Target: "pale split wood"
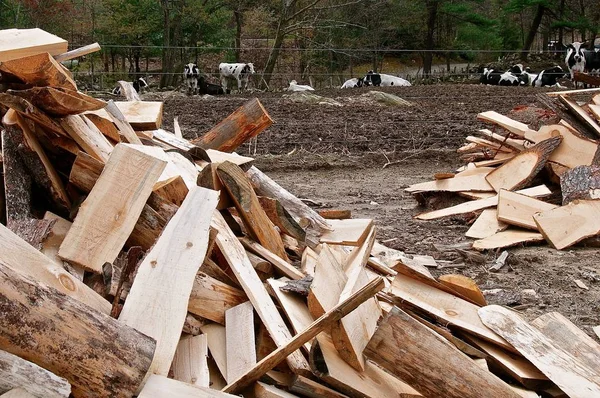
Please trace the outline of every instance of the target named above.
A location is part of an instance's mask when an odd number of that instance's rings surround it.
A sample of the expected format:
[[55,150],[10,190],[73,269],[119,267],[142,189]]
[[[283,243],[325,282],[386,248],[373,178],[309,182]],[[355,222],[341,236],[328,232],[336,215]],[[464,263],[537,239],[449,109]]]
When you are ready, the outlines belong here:
[[558,136],[542,141],[529,149],[518,154],[512,159],[489,174],[485,177],[487,181],[497,193],[500,189],[515,190],[525,188],[543,168],[554,150],[559,146],[562,141],[562,136]]
[[18,96],[27,100],[51,117],[63,117],[69,115],[73,115],[92,110],[100,109],[105,106],[105,102],[77,91],[68,90],[46,86],[47,87],[33,87],[23,90],[8,90],[9,94]]
[[348,398],[347,396],[317,382],[302,376],[296,376],[290,386],[290,391],[297,393],[310,398]]
[[227,361],[226,338],[226,330],[224,326],[214,323],[211,323],[201,326],[201,331],[207,338],[207,343],[211,356],[224,380],[227,378]]
[[178,117],[175,117],[173,121],[173,125],[174,135],[178,138],[183,139],[181,128],[178,121]]
[[254,312],[252,303],[246,302],[229,309],[225,312],[226,323],[227,376],[226,381],[229,383],[245,373],[256,364],[255,336],[254,329]]
[[475,281],[470,278],[463,275],[455,274],[447,274],[439,277],[439,282],[449,287],[472,300],[475,303],[481,306],[487,305],[486,299]]
[[21,387],[31,394],[36,397],[59,398],[68,398],[71,392],[71,386],[67,380],[54,374],[43,368],[18,356],[5,351],[0,351],[0,394],[12,389]]
[[548,337],[536,327],[526,322],[520,315],[515,312],[497,305],[480,308],[479,315],[484,323],[505,338],[524,356],[529,360],[542,372],[562,390],[572,398],[592,398],[600,396],[600,375],[597,367],[592,368],[587,361],[580,358],[580,353],[567,351],[561,344]]
[[281,273],[291,279],[296,280],[302,279],[305,275],[287,261],[273,253],[259,244],[247,238],[240,238],[240,241],[245,248],[268,261]]
[[519,122],[493,111],[482,112],[476,117],[480,120],[487,122],[492,123],[504,128],[510,132],[520,137],[524,137],[525,134],[532,131],[526,124]]
[[[219,232],[216,238],[216,244],[227,261],[233,273],[242,287],[268,331],[278,347],[285,346],[291,338],[291,334],[284,321],[251,264],[242,245],[227,224],[220,212],[214,212],[212,220],[212,226]],[[302,373],[308,371],[308,364],[300,352],[296,351],[287,358],[288,365],[296,373]]]
[[293,398],[298,397],[295,395],[280,389],[274,386],[266,384],[261,382],[257,382],[254,386],[254,390],[253,391],[255,398]]
[[108,138],[117,143],[121,142],[121,137],[119,134],[119,132],[113,122],[108,118],[104,118],[92,113],[86,113],[85,116],[86,118],[96,125],[97,128]]
[[236,306],[248,301],[246,294],[241,290],[226,284],[202,272],[198,272],[195,277],[188,304],[188,311],[192,313],[220,324],[225,325],[225,317],[226,311]]
[[70,73],[64,68],[47,52],[43,52],[37,54],[6,61],[0,64],[0,72],[5,80],[16,78],[27,84],[44,87],[45,86],[50,86],[63,89],[77,91],[77,86]]
[[461,177],[456,177],[448,179],[434,181],[414,184],[405,189],[408,192],[414,193],[423,192],[445,191],[452,192],[471,191],[488,192],[493,191],[493,187],[486,181],[486,174],[477,174]]
[[[159,129],[162,122],[163,102],[141,101],[138,100],[134,101],[114,101],[110,100],[106,108],[96,111],[90,112],[104,118],[113,120],[123,135],[124,133],[122,126],[127,130],[127,134],[131,134],[132,131],[152,131],[153,137],[155,130]],[[131,128],[130,131],[124,124],[128,124]],[[115,120],[114,117],[118,117],[119,121]],[[140,143],[138,142],[128,141],[132,143]]]
[[588,93],[594,92],[600,90],[600,88],[590,88],[588,89],[579,89],[562,91],[550,92],[549,92],[545,94],[552,97],[559,96],[575,94]]
[[224,398],[228,397],[232,398],[236,398],[236,396],[224,393],[213,389],[196,386],[176,380],[170,379],[164,376],[152,374],[147,380],[137,398],[161,398],[165,397],[174,398]]
[[5,398],[36,398],[36,396],[32,394],[31,394],[26,390],[23,388],[15,388],[1,395],[0,396],[0,397]]
[[157,242],[139,266],[136,277],[119,318],[120,321],[156,339],[157,347],[151,370],[156,374],[168,374],[187,312],[188,303],[193,286],[195,276],[204,259],[207,250],[210,219],[218,201],[218,192],[198,187],[189,193],[179,210],[169,222]]
[[321,235],[320,242],[332,245],[361,246],[367,237],[373,226],[373,219],[347,219],[343,220],[329,220],[329,223],[333,230],[325,232]]
[[307,246],[302,254],[301,260],[301,264],[300,269],[304,274],[314,276],[315,272],[316,262],[317,262],[318,254],[314,250]]
[[600,200],[575,200],[567,205],[550,210],[534,215],[534,219],[541,233],[548,242],[556,249],[561,250],[574,244],[588,237],[594,236],[600,233],[600,219],[598,215],[600,211]]
[[89,195],[81,206],[73,224],[59,250],[59,256],[65,260],[97,273],[101,272],[104,263],[114,261],[129,236],[133,230],[156,181],[165,167],[165,162],[119,143],[114,149],[101,175]]
[[46,52],[55,55],[63,53],[68,50],[68,42],[57,36],[38,28],[32,29],[8,29],[0,30],[0,62],[3,62]]
[[327,244],[323,244],[317,258],[315,268],[313,281],[310,286],[308,298],[308,308],[312,317],[319,317],[332,308],[337,304],[348,279],[343,269],[343,265],[339,261]]
[[600,105],[600,95],[597,94],[592,97],[592,103],[596,105]]
[[562,136],[564,141],[553,151],[548,160],[570,168],[582,165],[588,165],[592,164],[595,154],[598,149],[598,144],[594,141],[575,132],[567,127],[560,125],[552,125],[542,126],[539,131],[529,136],[529,139],[535,143],[538,143],[546,139],[558,136]]
[[172,367],[174,379],[201,387],[209,387],[210,383],[207,359],[208,355],[207,335],[198,335],[196,336],[185,336],[181,338],[178,344],[173,361]]
[[489,237],[508,228],[508,224],[498,220],[498,213],[497,209],[493,208],[491,209],[484,209],[475,222],[471,226],[465,235],[470,238],[481,239]]
[[85,152],[104,163],[107,162],[112,151],[113,147],[106,138],[94,124],[88,120],[84,120],[85,116],[75,115],[67,116],[60,121],[62,127]]
[[116,126],[120,133],[125,139],[129,143],[142,145],[142,143],[136,134],[132,127],[116,104],[110,99],[104,109]]
[[473,242],[473,249],[482,251],[485,250],[491,250],[510,247],[527,243],[536,243],[545,241],[543,235],[535,231],[530,231],[513,229],[509,229],[499,232],[492,236]]
[[133,86],[134,85],[130,82],[120,80],[116,82],[120,87],[120,89],[121,95],[125,96],[126,100],[129,101],[141,101],[141,99],[138,93]]
[[517,193],[505,190],[499,191],[499,197],[497,211],[497,216],[498,220],[508,224],[537,231],[538,229],[533,217],[537,213],[554,209],[558,206],[533,198]]
[[[59,248],[70,228],[72,224],[71,222],[51,212],[47,211],[44,216],[44,219],[49,220],[54,220],[54,224],[52,226],[49,234],[42,243],[41,252],[61,266],[65,264],[58,255]],[[79,267],[70,265],[71,272],[76,271],[75,275],[79,280],[83,280],[84,274],[84,269]]]
[[593,132],[598,136],[600,136],[600,125],[581,107],[574,101],[563,95],[557,96],[563,104],[568,108],[573,111],[576,117],[581,121]]
[[420,323],[398,308],[393,308],[380,325],[366,349],[365,354],[371,359],[390,372],[408,383],[426,396],[456,398],[505,397],[515,398],[520,396],[513,392],[508,385],[485,369],[481,368],[461,353],[438,334]]
[[54,55],[54,59],[59,62],[62,62],[76,58],[95,52],[102,50],[100,46],[97,42],[92,44],[88,45],[69,51],[60,54]]
[[504,145],[478,137],[468,136],[464,139],[468,142],[474,143],[482,147],[488,148],[496,151],[508,153],[513,153],[514,149]]
[[[477,132],[500,143],[513,149],[513,150],[522,151],[526,149],[525,144],[525,140],[516,139],[512,138],[499,134],[494,133],[488,129],[481,129]],[[525,138],[527,139],[527,134],[525,134]]]

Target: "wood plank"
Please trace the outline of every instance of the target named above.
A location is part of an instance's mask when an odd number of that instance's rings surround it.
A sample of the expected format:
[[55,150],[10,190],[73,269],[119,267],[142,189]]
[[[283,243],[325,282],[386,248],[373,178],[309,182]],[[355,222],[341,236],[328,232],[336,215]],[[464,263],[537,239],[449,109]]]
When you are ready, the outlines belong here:
[[567,167],[572,168],[581,165],[588,165],[592,164],[595,154],[598,149],[598,144],[594,141],[586,137],[576,134],[570,129],[562,125],[549,125],[541,127],[539,131],[526,137],[535,143],[541,142],[542,140],[558,136],[563,137],[563,141],[552,153],[549,158],[549,161],[557,163]]
[[593,92],[600,91],[600,88],[591,88],[587,89],[582,89],[568,90],[564,90],[553,92],[547,92],[546,95],[553,97],[567,95],[585,93],[589,93]]
[[321,235],[320,242],[332,245],[357,246],[361,246],[367,237],[373,225],[373,219],[347,219],[343,220],[328,220],[333,230],[325,232]]
[[580,107],[577,103],[563,95],[558,96],[558,97],[562,103],[574,113],[577,118],[581,121],[594,133],[598,136],[600,136],[600,126],[585,110]]
[[57,376],[51,372],[33,363],[5,351],[0,351],[0,393],[16,388],[22,387],[30,393],[37,397],[58,398],[68,398],[71,392],[71,386],[67,380],[61,377]]
[[439,282],[449,287],[467,297],[473,302],[481,306],[487,305],[486,299],[474,280],[470,278],[463,275],[453,274],[448,274],[439,276]]
[[306,397],[311,398],[348,398],[347,396],[336,391],[317,382],[302,376],[296,376],[290,386],[290,391],[294,392]]
[[[71,382],[73,397],[96,397],[108,394],[115,396],[132,396],[142,382],[150,366],[155,347],[154,340],[73,298],[69,297],[29,276],[18,272],[0,261],[0,307],[4,313],[0,325],[0,350],[4,350],[36,364]],[[117,377],[106,377],[107,374],[118,375]],[[28,336],[22,335],[25,330]]]
[[142,143],[135,132],[133,128],[121,111],[117,105],[111,100],[109,100],[105,108],[104,108],[110,119],[113,121],[119,132],[123,137],[124,141],[128,142],[132,144],[136,144],[141,145]]
[[199,335],[197,336],[186,336],[181,338],[178,344],[173,361],[172,367],[174,379],[200,387],[209,387],[210,383],[209,376],[209,372],[207,360],[208,354],[207,335]]
[[[140,131],[152,130],[153,131],[159,129],[162,123],[163,111],[163,102],[157,101],[114,101],[114,104],[123,116],[126,121],[130,124],[133,130]],[[99,110],[88,112],[109,120],[110,118],[108,110]]]
[[505,397],[516,398],[520,396],[512,391],[508,385],[485,369],[481,368],[433,331],[420,323],[398,308],[393,308],[380,325],[366,349],[365,354],[381,366],[417,389],[426,396],[456,398]]
[[498,220],[508,224],[538,231],[538,228],[533,218],[534,214],[554,209],[558,206],[517,193],[505,190],[500,190],[499,195],[497,214]]
[[[442,209],[424,213],[415,216],[416,219],[425,220],[430,220],[448,216],[473,212],[491,207],[497,206],[498,202],[498,194],[490,198],[483,199],[466,202],[461,204]],[[523,189],[516,192],[533,197],[542,197],[550,195],[552,192],[544,185],[539,185],[539,186]]]
[[513,229],[508,229],[484,239],[478,240],[473,243],[473,249],[482,251],[483,250],[490,250],[510,247],[527,243],[536,243],[545,241],[543,235],[537,232]]
[[498,220],[498,213],[497,209],[494,208],[490,209],[485,209],[471,226],[465,235],[470,238],[481,239],[489,237],[497,233],[507,229],[509,225],[503,222]]
[[377,277],[346,299],[342,301],[330,311],[317,319],[303,331],[292,338],[286,344],[281,346],[259,362],[250,370],[226,386],[222,391],[235,393],[246,387],[256,381],[292,353],[296,351],[307,342],[315,337],[321,332],[353,311],[366,300],[372,297],[384,287],[383,278]]
[[[101,175],[87,198],[81,206],[71,228],[59,250],[59,256],[65,260],[100,274],[104,262],[113,262],[134,228],[155,183],[165,166],[165,162],[120,144],[114,149]],[[119,195],[115,196],[116,191]]]
[[202,333],[207,336],[207,343],[211,356],[225,380],[227,376],[227,362],[226,339],[226,330],[224,326],[215,323],[212,323],[201,326]]
[[302,279],[305,275],[287,261],[283,259],[257,243],[247,238],[240,238],[240,241],[246,249],[252,252],[270,262],[282,274],[294,280]]
[[[525,140],[516,139],[506,136],[499,134],[493,132],[488,129],[481,129],[477,132],[500,143],[513,149],[518,151],[522,151],[526,149],[525,144]],[[526,134],[525,136],[526,140],[527,138]]]
[[545,239],[556,249],[561,250],[574,244],[588,237],[597,235],[600,231],[600,220],[597,216],[600,211],[600,201],[596,200],[575,200],[567,205],[550,210],[534,215],[534,220]]
[[472,191],[489,192],[494,190],[492,186],[486,180],[486,174],[477,174],[463,177],[456,177],[448,179],[438,180],[427,182],[410,185],[410,186],[404,190],[411,193],[445,191],[450,192]]
[[316,263],[314,277],[309,289],[309,294],[307,299],[309,312],[315,318],[320,316],[332,308],[337,304],[348,279],[343,269],[342,265],[327,244],[323,244]]
[[479,314],[483,322],[506,339],[525,357],[529,360],[564,392],[574,398],[591,398],[600,396],[600,375],[597,368],[590,368],[588,362],[579,358],[581,354],[567,351],[538,329],[528,323],[513,311],[496,305],[480,308]]
[[267,249],[284,260],[289,261],[284,246],[280,236],[262,208],[257,196],[244,172],[237,166],[229,162],[225,162],[220,164],[217,169],[217,174],[221,180],[230,196],[233,200],[236,208],[245,225],[249,235]]
[[1,395],[0,396],[0,397],[5,398],[36,398],[35,395],[31,394],[26,390],[23,388],[15,388]]
[[102,50],[100,46],[97,42],[92,44],[88,45],[69,51],[56,55],[54,55],[55,60],[59,62],[70,60],[76,58],[95,52]]
[[239,166],[246,165],[253,162],[254,158],[243,156],[236,153],[229,153],[216,150],[212,149],[206,149],[206,153],[210,159],[212,163],[222,163],[228,161]]
[[316,375],[328,384],[349,396],[373,398],[402,398],[423,397],[414,388],[387,372],[371,361],[367,360],[364,372],[358,372],[344,361],[338,354],[329,336],[321,333],[316,339],[317,343],[313,345],[310,359],[311,367]]
[[508,153],[513,153],[514,149],[496,142],[491,141],[478,137],[468,136],[464,139],[468,142],[474,143],[482,147],[488,148],[496,151]]
[[29,275],[38,281],[80,301],[100,312],[106,313],[110,313],[111,307],[110,303],[96,293],[81,281],[65,271],[64,267],[52,261],[4,226],[0,224],[0,262],[19,272]]
[[257,382],[254,386],[253,391],[255,398],[293,398],[298,397],[295,395],[268,384]]
[[2,62],[47,52],[54,56],[65,52],[68,48],[68,42],[57,36],[38,28],[32,29],[8,29],[0,30],[0,62]]
[[483,113],[478,114],[477,118],[482,121],[492,123],[504,128],[510,132],[520,137],[524,137],[526,133],[529,133],[533,131],[525,124],[514,120],[498,113],[494,111],[481,112]]
[[254,328],[254,312],[252,303],[245,302],[227,310],[225,313],[226,323],[226,340],[227,362],[227,376],[226,380],[229,384],[253,367],[256,363],[255,337]]
[[198,272],[195,277],[188,304],[188,311],[192,313],[220,324],[225,325],[225,317],[226,311],[238,305],[248,301],[246,294],[241,290],[226,284],[202,272]]
[[500,189],[515,190],[526,188],[536,175],[542,170],[553,151],[559,146],[562,141],[562,137],[554,137],[539,143],[525,151],[521,152],[512,159],[489,174],[485,177],[487,181],[497,193]]
[[111,119],[104,118],[92,113],[86,113],[85,117],[89,120],[108,138],[117,143],[121,142],[121,138],[119,132],[114,124]]
[[404,306],[408,305],[411,308],[416,308],[429,314],[445,325],[449,325],[466,331],[507,349],[512,350],[510,344],[492,331],[482,323],[478,316],[477,311],[480,307],[476,305],[406,276],[400,274],[395,277],[389,292],[394,298],[397,305]]
[[[229,227],[220,213],[215,212],[211,224],[219,233],[216,238],[216,244],[227,261],[232,271],[253,305],[260,318],[278,347],[285,346],[292,337],[284,321],[251,264],[242,245]],[[287,358],[288,365],[296,373],[307,372],[308,364],[301,353],[297,351]]]
[[196,386],[176,380],[170,379],[164,376],[151,374],[137,397],[140,398],[162,398],[166,397],[173,398],[237,398],[233,395],[223,393],[213,389]]
[[107,139],[91,121],[86,122],[81,115],[71,115],[60,120],[61,125],[65,130],[85,152],[104,163],[107,162],[112,151],[113,147]]
[[168,374],[187,313],[188,303],[193,286],[195,276],[205,256],[208,244],[210,216],[218,201],[218,193],[198,187],[189,193],[186,199],[176,214],[169,222],[157,242],[139,266],[135,280],[119,317],[120,321],[157,340],[157,348],[151,368],[155,374]]
[[77,87],[70,73],[61,65],[48,53],[39,53],[39,54],[18,58],[0,63],[0,72],[5,82],[12,81],[20,81],[26,84],[43,87],[48,86],[70,90],[77,91]]

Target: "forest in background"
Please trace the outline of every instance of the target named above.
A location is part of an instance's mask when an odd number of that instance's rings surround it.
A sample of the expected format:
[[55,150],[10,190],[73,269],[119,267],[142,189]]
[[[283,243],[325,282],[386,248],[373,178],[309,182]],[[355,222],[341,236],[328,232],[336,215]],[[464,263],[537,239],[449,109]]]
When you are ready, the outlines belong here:
[[524,60],[530,52],[563,51],[563,44],[578,40],[593,43],[600,31],[600,10],[597,0],[410,0],[265,0],[260,2],[245,0],[0,0],[0,29],[38,27],[67,39],[73,48],[98,41],[104,50],[92,57],[91,71],[134,76],[150,72],[160,72],[160,87],[174,86],[186,62],[197,62],[203,71],[209,74],[214,73],[219,62],[228,61],[253,62],[260,76],[259,85],[267,87],[276,74],[289,74],[304,79],[317,75],[333,74],[344,71],[351,73],[360,65],[379,71],[385,57],[397,59],[401,63],[417,65],[425,77],[430,74],[435,63],[466,62],[486,62],[508,53],[519,52]]

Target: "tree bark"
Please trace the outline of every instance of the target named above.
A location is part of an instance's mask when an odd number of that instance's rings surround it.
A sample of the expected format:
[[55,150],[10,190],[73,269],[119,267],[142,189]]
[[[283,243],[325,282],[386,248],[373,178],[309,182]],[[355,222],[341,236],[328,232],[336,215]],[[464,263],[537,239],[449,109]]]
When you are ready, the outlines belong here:
[[243,16],[242,12],[239,8],[234,11],[234,17],[236,26],[235,47],[235,62],[241,62],[241,38],[242,32]]
[[426,2],[427,12],[427,32],[425,46],[425,52],[423,56],[423,60],[424,76],[429,77],[431,73],[433,57],[434,41],[435,28],[436,24],[439,1],[437,0],[431,0]]
[[521,60],[526,60],[529,52],[531,48],[540,25],[545,11],[545,7],[540,4],[537,8],[535,16],[524,44],[521,54]]

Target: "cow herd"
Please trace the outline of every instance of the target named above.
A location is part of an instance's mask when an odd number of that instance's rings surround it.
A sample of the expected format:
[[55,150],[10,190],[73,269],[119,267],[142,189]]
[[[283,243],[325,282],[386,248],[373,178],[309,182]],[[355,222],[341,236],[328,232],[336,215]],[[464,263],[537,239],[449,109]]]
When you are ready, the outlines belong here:
[[496,68],[480,68],[481,75],[480,80],[480,84],[506,86],[523,86],[542,87],[559,86],[558,80],[565,77],[565,73],[560,66],[556,66],[543,70],[538,73],[532,73],[529,68],[524,68],[522,64],[517,64],[510,67],[507,71],[503,71]]

